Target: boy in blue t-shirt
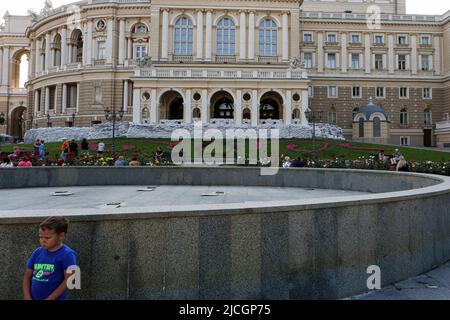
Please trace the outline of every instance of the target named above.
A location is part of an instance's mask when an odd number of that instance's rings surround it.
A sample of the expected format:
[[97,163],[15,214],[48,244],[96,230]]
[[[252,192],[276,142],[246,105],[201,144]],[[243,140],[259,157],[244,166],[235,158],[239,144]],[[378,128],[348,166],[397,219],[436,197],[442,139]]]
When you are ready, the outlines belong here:
[[23,281],[23,291],[25,300],[65,300],[67,296],[67,281],[72,273],[67,273],[67,269],[72,266],[76,266],[77,262],[76,253],[63,243],[68,227],[69,221],[63,217],[50,217],[40,224],[39,229],[40,247],[33,252],[27,263]]

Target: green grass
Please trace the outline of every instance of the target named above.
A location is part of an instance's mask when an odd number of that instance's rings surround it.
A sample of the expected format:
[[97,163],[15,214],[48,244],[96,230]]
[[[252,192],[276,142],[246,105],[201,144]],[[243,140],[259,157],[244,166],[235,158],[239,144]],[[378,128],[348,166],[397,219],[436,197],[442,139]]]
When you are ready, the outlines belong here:
[[[393,154],[396,147],[400,150],[408,161],[450,161],[450,153],[412,148],[357,143],[345,141],[326,140],[316,140],[316,149],[321,149],[327,142],[329,146],[327,150],[318,153],[317,159],[328,159],[337,157],[344,158],[348,160],[355,160],[361,157],[366,157],[377,154],[378,150],[355,150],[342,148],[341,145],[350,144],[355,147],[376,148],[384,150],[386,155]],[[116,140],[116,153],[130,158],[141,155],[152,157],[159,145],[165,153],[170,153],[169,145],[173,143],[168,139],[132,139],[120,138]],[[280,141],[280,155],[288,155],[292,158],[308,156],[313,149],[313,144],[311,140],[299,139],[286,139]],[[46,152],[53,158],[58,158],[60,152],[59,149],[61,142],[56,143],[46,143]],[[5,146],[0,148],[1,152],[11,152],[17,147],[25,151],[32,151],[33,145],[23,145]],[[111,156],[112,139],[102,140],[106,145],[106,156]],[[127,145],[134,146],[130,150],[124,151],[121,148]],[[99,140],[89,141],[90,145],[99,142]],[[289,145],[295,146],[295,150],[288,150]],[[95,150],[90,152],[95,155]],[[303,149],[306,152],[298,152]],[[82,143],[77,141],[79,145]]]

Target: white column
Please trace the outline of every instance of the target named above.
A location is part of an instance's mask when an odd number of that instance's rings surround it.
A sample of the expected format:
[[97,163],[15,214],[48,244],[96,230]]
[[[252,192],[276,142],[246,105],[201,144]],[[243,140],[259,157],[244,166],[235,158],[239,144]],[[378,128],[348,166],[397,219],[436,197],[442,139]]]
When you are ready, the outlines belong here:
[[49,32],[46,36],[46,42],[45,55],[46,59],[45,68],[47,70],[52,66],[51,59],[51,35]]
[[200,9],[197,13],[197,58],[198,60],[202,60],[203,58],[203,13]]
[[209,9],[206,14],[206,33],[205,38],[206,36],[205,43],[205,60],[207,61],[211,61],[212,59],[212,13]]
[[[0,48],[0,62],[3,63],[3,48]],[[0,85],[4,84],[3,83],[3,72],[0,72]]]
[[189,88],[187,91],[186,89],[186,94],[184,104],[184,119],[185,123],[192,123],[192,92]]
[[88,57],[87,51],[88,47],[87,42],[89,41],[86,41],[88,36],[87,37],[88,30],[87,32],[88,27],[87,26],[87,22],[85,23],[83,23],[82,30],[83,45],[82,58],[82,66],[87,65],[87,55]]
[[288,13],[283,13],[282,18],[282,60],[284,61],[288,61],[289,59],[289,20]]
[[9,74],[9,70],[11,66],[10,61],[10,48],[8,47],[4,47],[3,50],[3,54],[2,73],[2,85],[5,86],[9,86],[9,80],[8,78]]
[[208,91],[206,90],[202,90],[201,105],[201,120],[203,124],[209,123],[208,122],[209,117],[208,114]]
[[[36,44],[35,40],[32,40],[31,43],[31,49],[28,61],[29,65],[28,66],[29,68],[28,73],[28,77],[29,81],[32,77],[33,78],[34,71],[33,70],[35,64],[36,56]],[[0,60],[1,62],[1,57]]]
[[437,36],[435,37],[434,38],[434,45],[435,51],[434,62],[434,66],[435,74],[437,75],[441,75],[441,37]]
[[50,89],[51,88],[47,87],[45,89],[45,113],[46,115],[49,114],[50,97]]
[[169,39],[169,13],[167,9],[163,9],[162,34],[162,47],[161,58],[166,60],[168,59]]
[[394,46],[394,36],[393,34],[389,34],[388,37],[388,60],[389,68],[388,66],[389,73],[394,73],[395,71],[395,65]]
[[133,52],[133,43],[131,38],[129,38],[128,41],[128,59],[134,59]]
[[253,127],[256,127],[258,125],[259,117],[259,112],[258,108],[259,104],[258,99],[258,92],[257,90],[253,90],[252,93],[252,102],[251,119],[251,123]]
[[89,20],[87,24],[87,38],[85,44],[87,49],[86,50],[86,58],[85,60],[87,65],[92,65],[93,51],[93,21],[91,20]]
[[372,65],[371,62],[371,45],[370,40],[371,42],[370,34],[366,33],[368,34],[365,34],[365,56],[364,60],[365,68],[365,72],[366,74],[370,74]]
[[348,68],[348,62],[347,43],[347,35],[346,33],[342,33],[341,40],[341,57],[342,55],[341,71],[344,73],[346,73]]
[[309,99],[308,90],[304,90],[302,91],[301,100],[302,105],[301,124],[304,125],[308,125],[308,121],[305,114],[309,107]]
[[38,107],[40,102],[39,99],[39,95],[37,90],[34,90],[34,113],[36,117],[38,113]]
[[142,123],[141,122],[141,115],[140,104],[141,100],[140,93],[140,89],[134,89],[133,92],[133,123],[138,124]]
[[67,31],[66,27],[65,27],[61,29],[61,66],[63,66],[67,64]]
[[255,49],[254,51],[255,43],[255,14],[252,10],[249,14],[249,27],[248,46],[248,59],[250,60],[254,60],[255,58]]
[[324,56],[323,37],[323,33],[321,32],[320,31],[317,35],[318,47],[318,51],[317,64],[318,72],[323,72],[324,70]]
[[119,52],[118,63],[119,65],[123,65],[125,60],[125,53],[126,47],[125,40],[125,19],[120,19],[119,24]]
[[292,122],[292,92],[289,90],[287,90],[286,93],[286,102],[284,105],[284,124],[286,125],[290,125]]
[[80,105],[80,83],[77,83],[77,92],[76,97],[77,95],[76,100],[76,111],[77,115],[79,113]]
[[411,38],[411,49],[412,47],[411,56],[411,68],[412,74],[417,74],[418,69],[418,64],[417,45],[417,37],[416,35],[412,35]]
[[150,100],[151,105],[150,116],[150,120],[152,124],[156,124],[157,120],[158,111],[157,106],[157,93],[156,89],[152,89],[151,92],[151,102]]
[[62,99],[62,114],[64,114],[66,113],[67,105],[67,84],[63,84]]
[[245,60],[246,56],[246,14],[245,12],[241,12],[240,15],[240,49],[239,47],[240,53],[240,58],[241,60]]
[[71,64],[73,61],[73,46],[71,42],[68,45],[68,59],[67,64]]
[[243,114],[242,105],[242,92],[241,90],[237,90],[236,94],[235,109],[235,124],[238,126],[242,125],[242,112]]
[[123,109],[126,113],[128,109],[128,105],[129,87],[129,82],[130,81],[126,80],[124,82],[123,100]]
[[111,64],[112,63],[113,55],[113,28],[114,22],[113,17],[112,19],[108,19],[107,26],[107,32],[106,51],[106,62],[107,64]]

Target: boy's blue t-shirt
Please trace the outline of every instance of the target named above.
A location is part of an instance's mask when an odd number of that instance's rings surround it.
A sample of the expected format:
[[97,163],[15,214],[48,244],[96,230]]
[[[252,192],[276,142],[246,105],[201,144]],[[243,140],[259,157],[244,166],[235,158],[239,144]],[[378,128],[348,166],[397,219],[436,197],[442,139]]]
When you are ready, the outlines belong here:
[[[61,248],[54,252],[51,252],[41,247],[34,251],[27,263],[27,268],[32,269],[33,271],[33,275],[31,283],[31,295],[34,300],[44,300],[60,286],[64,280],[64,274],[68,267],[77,265],[77,257],[75,252],[64,244]],[[65,300],[67,296],[67,291],[62,295],[60,296],[58,300]]]

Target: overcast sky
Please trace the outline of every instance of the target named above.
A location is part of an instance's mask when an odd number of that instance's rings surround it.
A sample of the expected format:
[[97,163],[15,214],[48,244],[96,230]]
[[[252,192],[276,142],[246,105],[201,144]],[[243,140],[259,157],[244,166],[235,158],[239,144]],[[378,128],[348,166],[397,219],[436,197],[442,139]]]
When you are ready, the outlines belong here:
[[[407,4],[407,14],[434,14],[439,15],[444,13],[450,9],[450,2],[447,0],[406,0]],[[13,1],[1,0],[2,4],[0,10],[0,17],[3,17],[6,10],[9,10],[10,14],[22,15],[27,13],[27,10],[31,8],[39,12],[43,5],[45,0],[20,0],[15,3]],[[77,1],[75,0],[54,0],[52,1],[54,8],[62,5],[72,3]]]

